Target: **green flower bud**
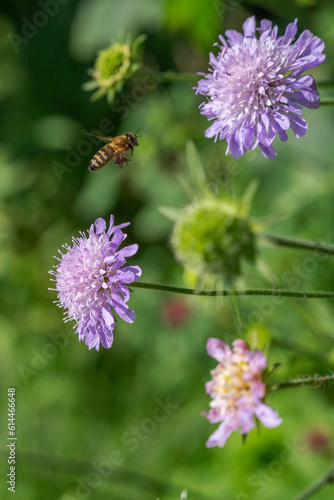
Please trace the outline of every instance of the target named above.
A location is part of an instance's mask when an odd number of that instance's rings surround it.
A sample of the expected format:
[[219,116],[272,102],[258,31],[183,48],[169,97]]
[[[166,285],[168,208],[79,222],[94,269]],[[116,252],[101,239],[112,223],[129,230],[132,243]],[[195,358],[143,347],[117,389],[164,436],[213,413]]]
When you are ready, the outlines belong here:
[[195,202],[188,206],[179,214],[172,233],[171,242],[176,258],[187,268],[195,272],[200,279],[215,279],[221,277],[228,281],[240,275],[242,259],[254,262],[256,257],[255,236],[250,218],[234,203],[212,197],[208,197]]
[[95,62],[94,69],[88,71],[92,76],[92,80],[83,85],[84,90],[97,90],[92,96],[92,100],[96,100],[106,95],[109,102],[112,103],[116,93],[121,91],[126,80],[134,74],[141,65],[139,62],[135,62],[137,55],[138,47],[146,37],[141,35],[133,44],[125,43],[117,43],[100,52]]

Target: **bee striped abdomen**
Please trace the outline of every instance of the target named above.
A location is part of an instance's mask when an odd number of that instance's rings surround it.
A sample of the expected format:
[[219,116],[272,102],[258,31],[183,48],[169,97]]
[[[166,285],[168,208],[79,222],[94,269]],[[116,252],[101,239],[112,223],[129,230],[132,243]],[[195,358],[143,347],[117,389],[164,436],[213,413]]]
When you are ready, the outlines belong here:
[[97,170],[101,168],[113,158],[114,152],[113,148],[108,144],[107,144],[100,150],[95,154],[91,161],[89,165],[89,170]]

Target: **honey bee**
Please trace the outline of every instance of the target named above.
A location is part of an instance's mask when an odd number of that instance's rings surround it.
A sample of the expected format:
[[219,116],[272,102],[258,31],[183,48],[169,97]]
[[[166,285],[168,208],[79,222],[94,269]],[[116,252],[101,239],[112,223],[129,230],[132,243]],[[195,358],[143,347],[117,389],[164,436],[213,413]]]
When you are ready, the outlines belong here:
[[133,154],[133,147],[139,145],[137,139],[139,137],[147,135],[148,134],[137,135],[140,129],[134,134],[130,132],[114,137],[108,137],[98,136],[94,134],[90,134],[108,143],[96,153],[92,159],[88,167],[90,171],[95,171],[100,169],[110,161],[112,160],[116,160],[116,164],[122,167],[123,163],[129,162],[131,160],[124,156],[124,153],[131,151],[131,157]]

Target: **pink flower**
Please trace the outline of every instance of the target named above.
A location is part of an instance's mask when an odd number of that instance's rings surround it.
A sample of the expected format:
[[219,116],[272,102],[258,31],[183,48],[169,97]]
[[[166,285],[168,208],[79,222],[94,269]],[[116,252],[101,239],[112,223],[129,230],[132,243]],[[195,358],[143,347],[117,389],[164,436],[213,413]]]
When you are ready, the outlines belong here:
[[277,427],[282,421],[277,412],[262,401],[266,391],[265,383],[262,382],[261,374],[267,363],[266,357],[259,351],[251,351],[249,346],[245,341],[238,339],[233,342],[233,350],[224,342],[215,338],[209,338],[206,346],[208,354],[220,363],[210,372],[212,379],[206,383],[206,391],[212,398],[209,412],[202,412],[211,423],[221,423],[217,430],[212,434],[206,444],[209,447],[218,446],[222,448],[232,432],[239,429],[241,434],[246,434],[255,426],[254,415],[267,428]]

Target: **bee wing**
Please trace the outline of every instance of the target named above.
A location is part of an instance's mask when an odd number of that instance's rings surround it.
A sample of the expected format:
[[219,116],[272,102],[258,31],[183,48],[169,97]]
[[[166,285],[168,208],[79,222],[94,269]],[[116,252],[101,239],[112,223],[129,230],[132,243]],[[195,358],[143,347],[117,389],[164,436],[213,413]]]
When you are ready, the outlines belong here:
[[86,135],[90,135],[99,139],[107,143],[111,142],[114,138],[112,137],[96,135],[96,134],[86,132]]

